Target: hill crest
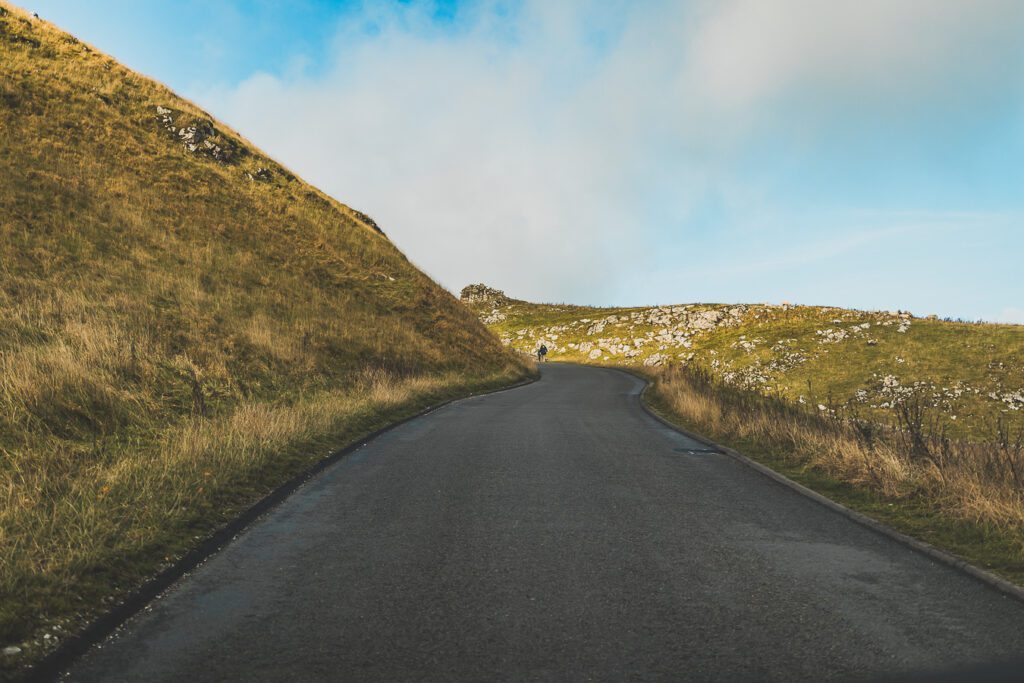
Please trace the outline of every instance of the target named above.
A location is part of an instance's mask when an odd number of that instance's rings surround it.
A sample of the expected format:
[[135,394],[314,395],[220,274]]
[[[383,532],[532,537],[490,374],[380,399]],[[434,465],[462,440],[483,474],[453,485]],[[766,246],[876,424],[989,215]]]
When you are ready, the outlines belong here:
[[[906,398],[919,395],[940,411],[943,425],[953,435],[989,430],[997,418],[1024,425],[1024,326],[956,322],[916,317],[905,311],[871,311],[786,304],[700,304],[623,308],[599,308],[558,304],[538,304],[502,297],[475,297],[462,299],[499,337],[504,345],[523,353],[533,353],[544,344],[551,360],[657,368],[692,363],[704,367],[728,384],[814,405],[827,412],[845,406],[870,414],[885,415]],[[478,291],[496,292],[483,284]]]

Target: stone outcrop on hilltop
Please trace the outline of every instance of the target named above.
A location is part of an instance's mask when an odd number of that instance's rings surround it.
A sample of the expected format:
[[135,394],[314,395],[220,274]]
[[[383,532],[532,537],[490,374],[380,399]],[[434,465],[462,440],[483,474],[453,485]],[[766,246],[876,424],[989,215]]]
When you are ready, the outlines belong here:
[[464,287],[460,294],[460,300],[465,304],[476,310],[482,322],[486,325],[492,325],[505,320],[506,316],[499,308],[508,305],[512,302],[503,292],[480,283],[481,284],[472,284]]
[[506,305],[510,300],[503,292],[480,283],[478,284],[471,284],[463,288],[460,294],[460,299],[463,303],[480,305],[481,304],[490,304],[496,306]]

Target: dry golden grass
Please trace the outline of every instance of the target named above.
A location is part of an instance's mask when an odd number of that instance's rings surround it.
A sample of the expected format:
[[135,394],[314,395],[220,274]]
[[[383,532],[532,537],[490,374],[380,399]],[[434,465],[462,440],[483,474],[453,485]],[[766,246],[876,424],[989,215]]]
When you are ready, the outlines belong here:
[[[106,450],[101,446],[87,458],[68,459],[65,454],[20,459],[1,481],[0,497],[0,589],[5,596],[18,596],[23,605],[40,606],[57,599],[75,604],[83,582],[95,575],[103,577],[97,588],[114,575],[127,582],[136,577],[119,570],[116,563],[136,564],[158,549],[169,559],[189,544],[168,534],[173,528],[208,529],[211,516],[215,522],[268,489],[286,475],[293,474],[325,454],[332,447],[354,439],[380,425],[384,417],[404,414],[414,407],[456,393],[466,385],[459,374],[427,376],[398,380],[381,371],[365,371],[347,391],[321,392],[287,405],[250,403],[212,419],[190,418],[161,433],[159,439],[149,446]],[[7,603],[4,617],[30,618]]]
[[[58,30],[0,3],[0,646],[22,645],[25,662],[43,651],[41,632],[62,619],[69,629],[102,606],[102,600],[142,579],[229,516],[332,449],[440,398],[513,381],[528,371],[458,302],[417,269],[363,216],[310,187],[199,109]],[[190,150],[158,118],[156,106],[173,109],[176,127],[214,125],[216,145],[234,154],[229,160]]]

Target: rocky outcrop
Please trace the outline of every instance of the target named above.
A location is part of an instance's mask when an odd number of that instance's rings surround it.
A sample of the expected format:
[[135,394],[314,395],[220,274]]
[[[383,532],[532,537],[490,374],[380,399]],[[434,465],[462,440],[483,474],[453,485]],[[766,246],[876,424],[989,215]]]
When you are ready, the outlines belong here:
[[226,165],[234,164],[249,153],[247,149],[237,141],[221,133],[211,121],[203,119],[190,119],[181,112],[157,104],[155,108],[158,122],[170,137],[180,143],[188,151],[199,156],[204,156]]
[[[489,305],[493,307],[502,306],[508,304],[510,300],[502,291],[491,288],[483,284],[472,284],[463,288],[460,294],[460,299],[463,303],[476,305],[478,306]],[[505,319],[503,315],[501,319]]]

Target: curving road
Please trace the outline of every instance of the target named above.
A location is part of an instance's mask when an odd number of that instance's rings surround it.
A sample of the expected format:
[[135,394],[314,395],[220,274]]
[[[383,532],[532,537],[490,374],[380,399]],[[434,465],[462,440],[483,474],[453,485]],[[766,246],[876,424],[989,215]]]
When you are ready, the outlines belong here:
[[945,671],[955,678],[977,664],[1024,654],[1024,605],[863,527],[661,425],[640,409],[640,381],[612,370],[548,364],[540,382],[516,390],[464,400],[393,429],[322,473],[75,665],[67,678],[78,681],[437,680],[870,680],[880,676]]

